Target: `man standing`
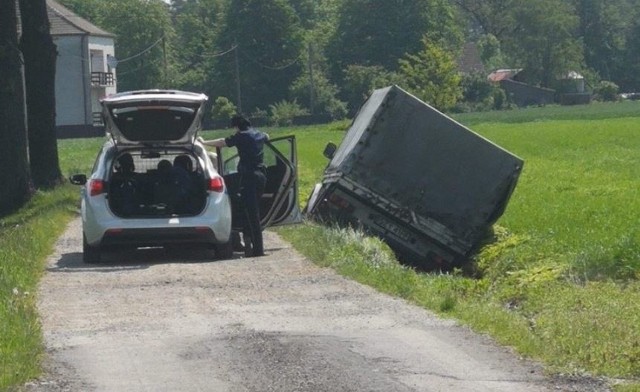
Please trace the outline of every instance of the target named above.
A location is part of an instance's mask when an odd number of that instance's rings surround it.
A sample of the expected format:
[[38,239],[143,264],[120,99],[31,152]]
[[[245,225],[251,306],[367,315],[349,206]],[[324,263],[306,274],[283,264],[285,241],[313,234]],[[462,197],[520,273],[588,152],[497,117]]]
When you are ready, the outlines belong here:
[[240,197],[243,204],[244,216],[244,226],[243,233],[245,245],[245,256],[249,257],[256,256],[265,256],[260,218],[259,204],[266,182],[266,172],[263,160],[263,151],[264,143],[269,140],[268,135],[252,127],[250,121],[238,114],[231,119],[231,125],[236,128],[236,133],[229,137],[206,141],[200,138],[200,142],[205,145],[219,147],[236,147],[239,155],[238,173],[240,177]]

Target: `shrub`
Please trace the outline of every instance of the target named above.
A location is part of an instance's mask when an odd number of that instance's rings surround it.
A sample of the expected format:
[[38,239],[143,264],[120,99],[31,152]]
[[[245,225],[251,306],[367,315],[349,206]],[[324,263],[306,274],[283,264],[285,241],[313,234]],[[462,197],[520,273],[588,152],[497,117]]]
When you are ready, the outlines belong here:
[[610,81],[601,81],[594,89],[594,93],[597,99],[603,101],[619,101],[619,94],[618,96],[619,89],[618,85]]
[[507,96],[504,90],[498,86],[488,81],[485,75],[481,73],[465,74],[462,80],[462,102],[458,102],[452,111],[460,113],[467,112],[478,111],[499,110],[508,108]]
[[[314,100],[312,114],[317,114],[328,115],[333,120],[340,120],[346,117],[347,111],[347,107],[346,103],[336,98],[339,89],[333,84],[322,74],[318,73],[314,78],[313,88]],[[311,89],[310,81],[306,74],[298,78],[290,88],[291,93],[294,99],[307,100],[311,101],[309,97]]]
[[385,70],[382,66],[378,66],[349,65],[344,71],[345,77],[344,85],[340,87],[347,101],[348,107],[352,112],[356,111],[367,97],[376,89],[385,87],[394,84],[402,85],[400,76],[396,73]]
[[218,96],[215,100],[212,107],[211,114],[211,119],[215,121],[227,121],[231,119],[233,115],[237,112],[237,107],[227,98],[222,96]]
[[436,41],[431,41],[425,35],[422,40],[424,48],[416,54],[407,54],[399,60],[399,73],[405,84],[408,91],[417,97],[440,110],[446,110],[454,107],[458,100],[462,96],[461,77],[454,57],[444,44]]
[[270,105],[270,114],[271,112],[270,120],[273,125],[278,126],[288,126],[292,124],[295,117],[299,116],[308,115],[308,110],[304,109],[298,104],[296,100],[290,101],[283,100],[273,105]]

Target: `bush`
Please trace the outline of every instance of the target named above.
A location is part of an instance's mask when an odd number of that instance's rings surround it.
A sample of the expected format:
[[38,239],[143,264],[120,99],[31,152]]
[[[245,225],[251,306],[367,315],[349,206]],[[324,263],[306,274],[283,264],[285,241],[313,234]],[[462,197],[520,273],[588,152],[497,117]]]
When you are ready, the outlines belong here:
[[384,87],[395,84],[402,85],[400,76],[396,73],[388,71],[380,66],[349,65],[344,71],[345,77],[343,86],[341,86],[342,92],[347,101],[348,108],[353,114],[360,106],[364,101],[375,89]]
[[273,105],[270,105],[270,110],[271,114],[270,119],[272,125],[279,126],[288,126],[292,124],[295,117],[300,116],[308,115],[309,114],[308,110],[304,109],[298,104],[296,100],[290,101],[283,100]]
[[462,102],[458,102],[452,110],[459,113],[479,111],[498,110],[507,109],[509,105],[505,91],[503,89],[487,80],[486,76],[480,73],[466,74],[462,80]]
[[462,96],[461,77],[454,56],[443,42],[433,41],[424,36],[422,41],[423,49],[415,54],[407,54],[402,58],[398,60],[399,66],[399,74],[406,86],[406,90],[425,102],[440,110],[445,110],[453,108]]
[[604,101],[619,101],[619,96],[618,94],[619,90],[619,86],[611,81],[601,81],[594,89],[594,93],[597,100]]
[[215,121],[222,121],[227,122],[236,114],[237,110],[236,106],[226,97],[219,96],[215,100],[212,107],[211,114],[211,119]]
[[[311,111],[313,115],[327,115],[333,120],[340,120],[345,118],[347,113],[347,106],[346,102],[341,101],[337,98],[338,88],[333,84],[322,74],[318,73],[314,78],[313,90],[314,96],[314,106]],[[292,97],[297,100],[308,101],[311,88],[309,79],[305,74],[296,80],[290,89]]]

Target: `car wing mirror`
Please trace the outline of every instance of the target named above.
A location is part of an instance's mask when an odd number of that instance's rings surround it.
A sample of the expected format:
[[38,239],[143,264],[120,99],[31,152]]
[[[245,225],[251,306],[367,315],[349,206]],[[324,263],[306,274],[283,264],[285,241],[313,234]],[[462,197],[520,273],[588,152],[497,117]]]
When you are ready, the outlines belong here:
[[76,174],[69,177],[69,180],[72,184],[77,185],[85,185],[87,181],[87,178],[85,174]]
[[326,158],[330,159],[334,159],[333,158],[337,149],[337,147],[335,143],[329,142],[326,146],[323,152],[323,154]]

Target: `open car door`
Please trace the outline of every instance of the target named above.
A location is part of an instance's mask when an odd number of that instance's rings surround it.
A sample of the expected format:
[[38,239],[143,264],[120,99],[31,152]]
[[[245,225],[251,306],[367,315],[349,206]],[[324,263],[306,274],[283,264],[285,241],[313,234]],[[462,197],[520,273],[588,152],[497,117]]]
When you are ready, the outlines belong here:
[[[266,167],[267,182],[260,203],[261,225],[263,229],[267,227],[293,223],[299,223],[302,219],[298,202],[297,169],[297,163],[295,135],[270,139],[264,146],[264,163]],[[219,172],[223,176],[231,197],[232,205],[233,227],[236,231],[241,229],[243,212],[242,204],[238,195],[240,181],[237,167],[239,160],[236,148],[222,150],[218,148]]]

